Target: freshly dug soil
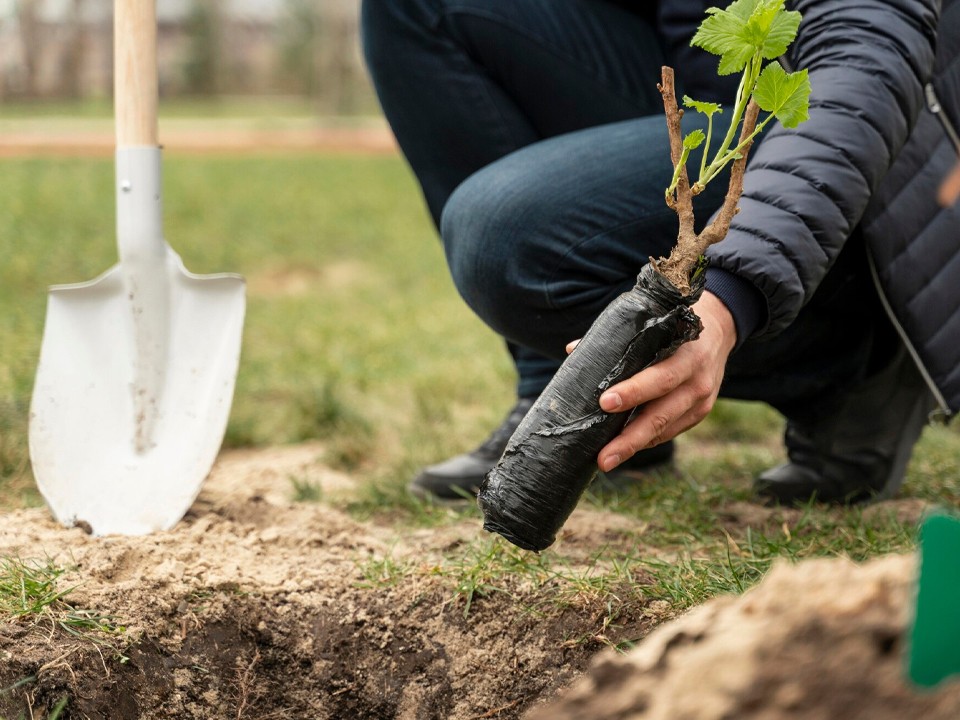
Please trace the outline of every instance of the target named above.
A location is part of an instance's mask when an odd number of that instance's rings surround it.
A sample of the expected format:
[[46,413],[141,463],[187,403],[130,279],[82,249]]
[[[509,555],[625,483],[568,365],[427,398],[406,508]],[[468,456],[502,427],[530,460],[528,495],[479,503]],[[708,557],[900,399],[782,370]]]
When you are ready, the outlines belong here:
[[859,566],[843,559],[806,561],[795,566],[776,565],[759,585],[740,597],[718,598],[655,630],[638,648],[625,655],[604,654],[596,659],[588,674],[557,702],[529,713],[528,720],[728,720],[955,720],[960,717],[960,682],[945,683],[934,692],[918,691],[904,681],[904,634],[909,622],[916,564],[914,556],[890,556]]
[[[0,718],[45,718],[64,696],[68,703],[59,718],[311,718],[350,719],[513,718],[570,683],[605,644],[643,637],[658,619],[655,608],[629,607],[611,628],[602,626],[607,609],[585,598],[568,605],[545,602],[519,579],[508,591],[474,597],[468,613],[451,577],[430,571],[477,539],[489,541],[476,518],[441,528],[409,530],[357,521],[323,503],[294,503],[291,478],[320,485],[326,498],[351,485],[350,478],[328,471],[317,461],[321,448],[309,445],[275,450],[231,452],[222,458],[186,519],[173,530],[144,537],[90,537],[79,528],[63,529],[42,508],[9,512],[0,523],[0,555],[52,561],[71,570],[61,578],[60,588],[78,587],[64,599],[73,607],[112,616],[125,632],[79,638],[51,621],[0,624]],[[572,563],[588,563],[601,547],[636,541],[630,519],[584,510],[574,514],[561,542]],[[389,563],[416,565],[415,571],[391,578]]]
[[[625,601],[612,623],[602,594],[563,592],[565,580],[537,585],[521,572],[493,580],[470,576],[469,565],[480,552],[512,546],[481,531],[478,516],[431,528],[409,529],[386,522],[360,522],[337,510],[338,493],[352,493],[352,479],[323,467],[319,444],[226,453],[187,516],[174,530],[143,537],[94,537],[56,525],[45,508],[14,511],[0,518],[0,558],[18,556],[70,568],[58,583],[71,607],[110,616],[123,632],[77,637],[49,618],[0,624],[0,719],[47,718],[65,697],[61,720],[308,718],[319,720],[519,718],[532,711],[537,719],[692,718],[954,719],[960,716],[960,695],[956,688],[927,697],[913,695],[900,680],[900,650],[913,567],[910,558],[892,558],[860,567],[844,562],[811,562],[777,569],[746,597],[718,599],[656,632],[631,656],[606,655],[609,646],[642,639],[671,615],[670,605],[625,588],[606,588]],[[638,520],[578,507],[549,553],[574,575],[594,566],[604,549],[610,557],[663,552],[642,546],[645,526]],[[734,502],[719,513],[722,529],[737,538],[748,527],[772,530],[798,521],[800,512]],[[322,487],[323,503],[295,503],[292,479]],[[902,511],[911,523],[924,509],[916,500],[885,503],[882,512]],[[595,657],[602,657],[589,677],[558,705],[549,704],[581,677]],[[467,587],[473,581],[497,589],[474,595],[467,613]],[[469,567],[460,576],[449,567],[458,560]],[[634,569],[634,581],[642,586],[651,580]]]

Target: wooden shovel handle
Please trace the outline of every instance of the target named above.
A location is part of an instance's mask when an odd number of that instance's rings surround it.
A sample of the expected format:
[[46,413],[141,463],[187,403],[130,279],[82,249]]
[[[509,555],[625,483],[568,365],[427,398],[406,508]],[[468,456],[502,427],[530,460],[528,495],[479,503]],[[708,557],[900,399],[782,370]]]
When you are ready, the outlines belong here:
[[156,0],[114,0],[114,32],[115,110],[117,146],[158,146],[157,109],[158,105],[157,37]]

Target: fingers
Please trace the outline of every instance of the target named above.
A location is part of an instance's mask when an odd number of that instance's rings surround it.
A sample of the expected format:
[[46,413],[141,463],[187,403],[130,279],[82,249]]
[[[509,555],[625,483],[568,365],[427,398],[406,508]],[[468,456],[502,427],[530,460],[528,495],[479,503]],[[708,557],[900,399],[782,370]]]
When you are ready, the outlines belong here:
[[643,406],[619,435],[600,451],[598,460],[601,470],[608,471],[641,450],[665,442],[697,424],[707,416],[716,401],[723,378],[726,361],[736,342],[736,331],[732,316],[720,300],[708,292],[693,306],[703,320],[703,330],[698,340],[684,344],[672,356],[609,388],[599,399],[600,408],[608,412],[624,412]]
[[621,412],[631,410],[647,402],[676,390],[693,372],[694,353],[679,352],[673,356],[615,385],[603,393],[599,400],[600,407],[607,412]]
[[604,472],[612,469],[641,450],[667,441],[701,422],[710,412],[717,398],[722,381],[725,363],[710,352],[704,352],[695,341],[681,347],[675,355],[614,386],[600,398],[601,407],[608,412],[625,411],[641,407],[622,432],[602,449],[598,456],[598,464]]
[[705,402],[691,397],[686,400],[674,394],[667,399],[651,403],[632,419],[618,436],[602,449],[598,456],[598,466],[605,472],[610,471],[640,451],[658,445],[671,439],[700,423],[708,415],[713,404],[712,400]]
[[565,350],[568,355],[573,352],[573,351],[577,346],[580,342],[580,339],[577,339],[570,342],[565,346]]

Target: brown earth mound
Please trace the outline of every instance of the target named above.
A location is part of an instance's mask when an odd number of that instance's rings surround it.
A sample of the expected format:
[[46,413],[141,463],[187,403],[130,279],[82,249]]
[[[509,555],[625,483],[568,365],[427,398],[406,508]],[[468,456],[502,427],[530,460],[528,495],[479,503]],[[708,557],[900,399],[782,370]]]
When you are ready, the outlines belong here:
[[908,624],[916,562],[913,556],[891,556],[859,566],[844,560],[818,560],[774,567],[761,583],[741,597],[718,598],[655,630],[638,648],[625,655],[603,654],[584,677],[557,703],[529,713],[529,720],[834,720],[955,720],[960,717],[960,683],[948,683],[935,692],[918,692],[904,681],[904,634]]

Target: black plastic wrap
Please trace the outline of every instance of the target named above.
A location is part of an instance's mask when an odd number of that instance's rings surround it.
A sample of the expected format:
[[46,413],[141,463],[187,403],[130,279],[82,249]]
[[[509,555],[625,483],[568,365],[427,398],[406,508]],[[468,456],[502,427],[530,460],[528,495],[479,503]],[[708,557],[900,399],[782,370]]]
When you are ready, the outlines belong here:
[[698,337],[702,324],[689,306],[702,295],[704,273],[698,273],[691,294],[684,296],[649,264],[642,269],[636,286],[610,303],[569,356],[513,434],[499,463],[488,473],[479,490],[478,503],[484,515],[484,529],[498,533],[517,546],[538,552],[550,546],[597,472],[596,458],[600,450],[622,430],[630,413],[607,413],[599,408],[599,396],[611,386],[672,354],[683,343]]

